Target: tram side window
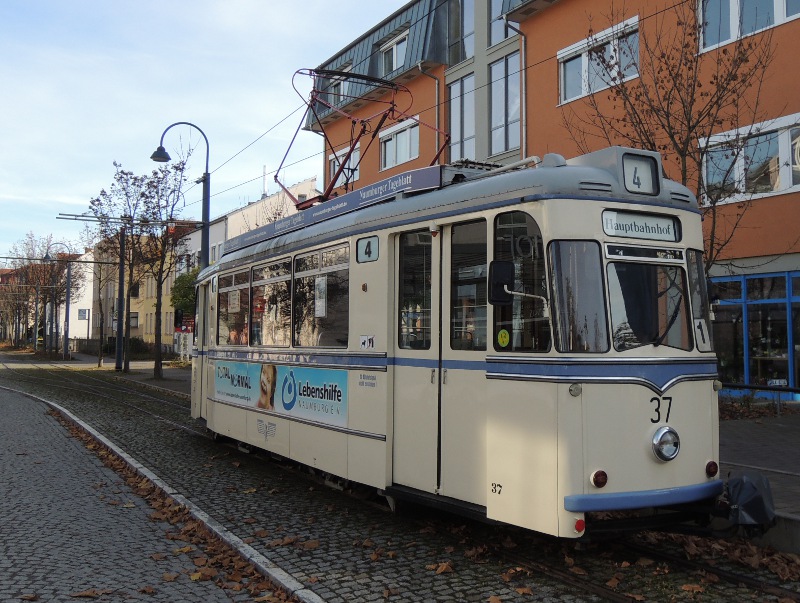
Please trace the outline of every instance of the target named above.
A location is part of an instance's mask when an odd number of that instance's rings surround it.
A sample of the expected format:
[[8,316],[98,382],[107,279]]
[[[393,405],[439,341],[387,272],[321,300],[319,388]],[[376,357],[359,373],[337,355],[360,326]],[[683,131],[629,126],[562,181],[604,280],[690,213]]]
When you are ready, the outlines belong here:
[[233,273],[219,277],[217,343],[223,345],[248,345],[250,297],[249,299],[249,270]]
[[295,257],[295,271],[293,304],[294,312],[294,345],[306,347],[347,347],[349,326],[349,245],[345,245],[316,251]]
[[713,341],[710,331],[710,325],[708,321],[710,314],[710,305],[705,274],[703,256],[702,252],[697,250],[688,250],[687,254],[690,288],[696,345],[700,351],[709,351],[713,349]]
[[260,345],[286,347],[290,346],[291,336],[291,259],[284,259],[254,268],[253,272],[251,338],[252,345]]
[[431,349],[431,267],[432,236],[428,230],[401,234],[400,239],[399,268],[399,297],[398,301],[399,315],[398,320],[399,338],[399,347],[403,349]]
[[514,291],[539,297],[514,296],[511,305],[494,305],[494,346],[496,351],[531,352],[549,351],[551,343],[549,320],[544,314],[544,298],[548,297],[542,236],[538,225],[532,217],[524,212],[515,211],[497,215],[494,226],[494,260],[514,262]]
[[451,246],[451,316],[450,343],[452,349],[475,350],[486,350],[487,276],[487,240],[485,219],[472,222],[454,225],[452,229]]
[[600,353],[609,351],[609,340],[603,288],[602,265],[600,246],[596,241],[554,241],[550,246],[551,276],[555,313],[554,325],[557,351],[571,353]]

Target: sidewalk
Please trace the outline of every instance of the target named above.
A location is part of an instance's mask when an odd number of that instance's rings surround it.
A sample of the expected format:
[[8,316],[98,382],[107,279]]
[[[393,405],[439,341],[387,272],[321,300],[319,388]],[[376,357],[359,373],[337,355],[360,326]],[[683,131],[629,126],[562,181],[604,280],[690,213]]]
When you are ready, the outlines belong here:
[[174,367],[167,363],[162,363],[163,379],[159,380],[154,379],[153,372],[153,360],[130,361],[130,372],[115,371],[115,358],[105,358],[102,369],[97,369],[97,357],[78,353],[72,353],[72,360],[67,363],[68,365],[87,369],[92,368],[112,374],[119,378],[137,382],[151,387],[168,390],[189,397],[191,393],[191,365]]
[[151,521],[152,508],[77,440],[72,438],[56,418],[48,414],[48,405],[4,390],[0,395],[3,419],[0,423],[0,464],[3,468],[3,478],[0,482],[0,514],[2,518],[0,545],[0,601],[34,600],[58,603],[83,599],[139,601],[231,602],[251,600],[248,592],[223,591],[211,581],[194,580],[189,575],[197,570],[193,559],[199,552],[165,536],[175,527],[166,522]]

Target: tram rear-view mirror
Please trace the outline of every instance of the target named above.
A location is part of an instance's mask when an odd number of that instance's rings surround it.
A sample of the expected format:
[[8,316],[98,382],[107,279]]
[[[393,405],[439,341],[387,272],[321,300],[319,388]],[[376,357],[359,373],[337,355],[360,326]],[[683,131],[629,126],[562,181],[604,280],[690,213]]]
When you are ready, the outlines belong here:
[[515,269],[513,261],[491,261],[489,268],[489,303],[495,305],[511,305],[513,297],[511,291],[513,290]]

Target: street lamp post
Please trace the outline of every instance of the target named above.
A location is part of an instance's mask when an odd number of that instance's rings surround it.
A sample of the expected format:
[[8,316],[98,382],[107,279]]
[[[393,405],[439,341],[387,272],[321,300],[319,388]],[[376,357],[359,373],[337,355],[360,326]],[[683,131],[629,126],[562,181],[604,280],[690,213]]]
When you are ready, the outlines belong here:
[[154,161],[163,163],[172,160],[163,145],[164,137],[171,128],[178,125],[186,125],[197,129],[203,137],[205,141],[207,149],[206,156],[205,173],[203,175],[203,193],[202,214],[200,256],[200,266],[201,270],[205,268],[209,265],[209,247],[210,243],[209,239],[210,219],[210,185],[209,162],[210,149],[207,137],[203,131],[197,126],[189,122],[176,122],[167,127],[161,135],[160,143],[156,150],[150,157]]

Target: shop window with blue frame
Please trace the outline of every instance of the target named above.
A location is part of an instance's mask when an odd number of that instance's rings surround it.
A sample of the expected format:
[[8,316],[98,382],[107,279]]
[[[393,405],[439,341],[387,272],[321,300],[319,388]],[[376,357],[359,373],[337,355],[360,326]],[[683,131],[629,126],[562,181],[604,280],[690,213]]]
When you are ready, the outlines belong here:
[[750,384],[789,385],[787,310],[786,301],[787,289],[785,276],[759,276],[747,278],[745,283],[748,306],[748,337],[750,374],[749,379]]
[[792,294],[791,311],[791,326],[792,346],[790,349],[790,354],[792,358],[793,376],[794,380],[792,381],[793,387],[800,387],[800,275],[794,274],[791,279],[791,290]]
[[787,385],[789,381],[788,364],[787,331],[786,308],[785,303],[769,303],[765,304],[752,305],[748,307],[748,331],[750,375],[750,384]]
[[719,302],[715,309],[714,334],[715,347],[717,351],[720,377],[723,382],[756,385],[786,385],[796,387],[800,384],[800,348],[800,321],[800,274],[777,274],[715,279],[715,286]]

